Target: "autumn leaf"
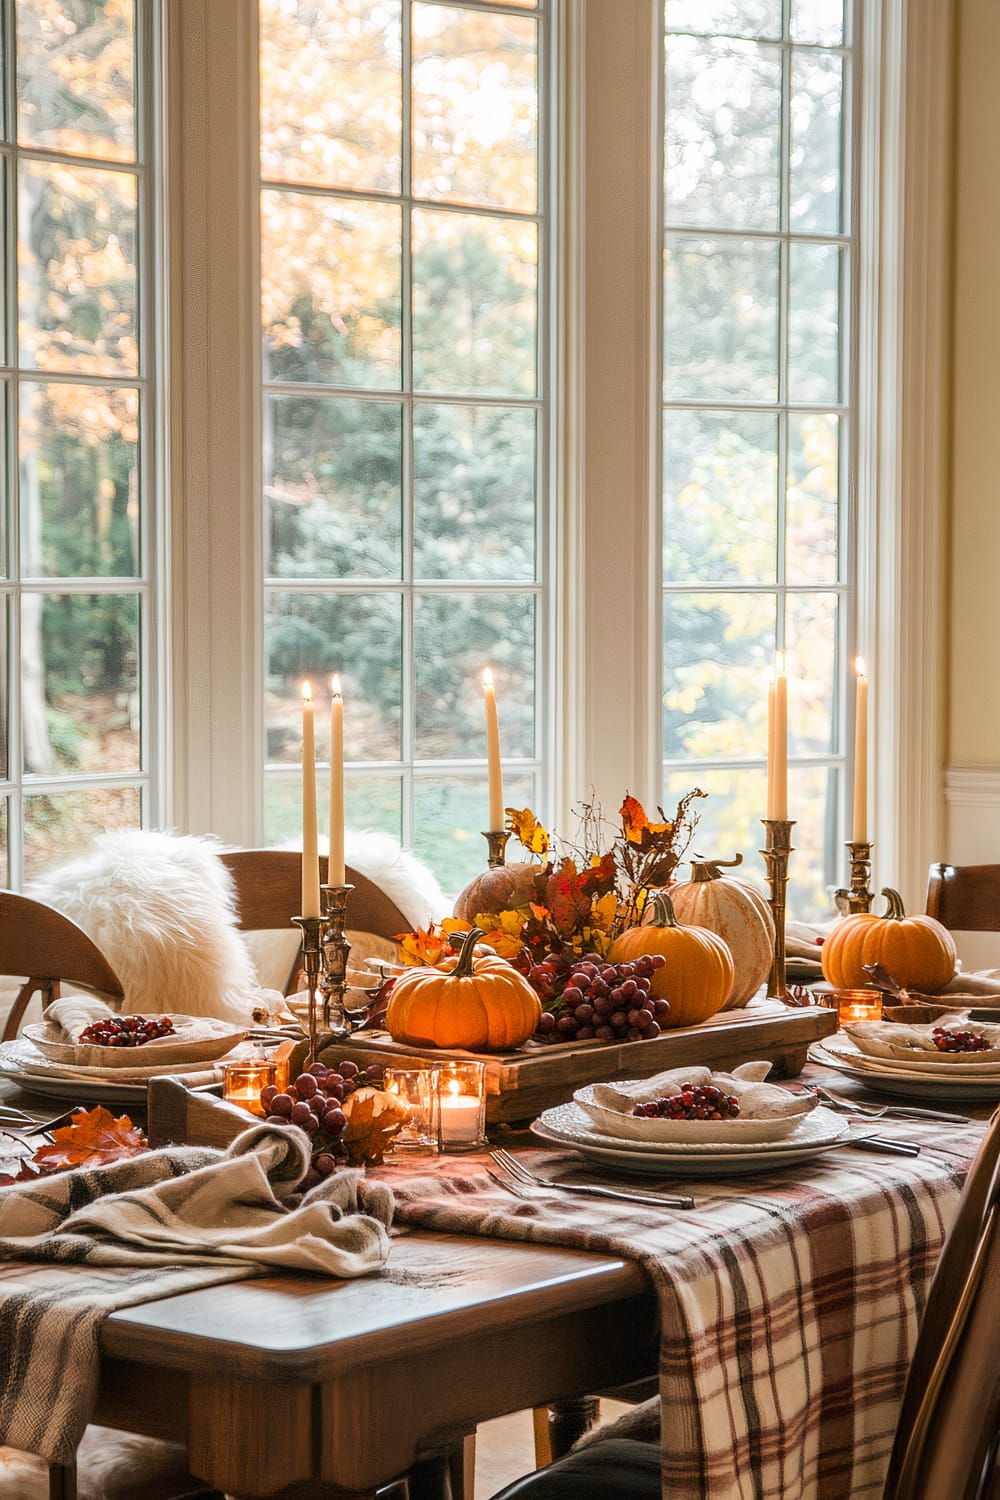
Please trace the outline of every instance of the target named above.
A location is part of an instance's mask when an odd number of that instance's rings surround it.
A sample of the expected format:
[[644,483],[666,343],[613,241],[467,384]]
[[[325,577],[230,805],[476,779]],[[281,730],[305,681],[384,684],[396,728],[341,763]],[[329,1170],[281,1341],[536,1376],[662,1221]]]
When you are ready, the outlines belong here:
[[39,1147],[32,1159],[44,1172],[57,1171],[65,1168],[100,1165],[135,1156],[149,1150],[147,1139],[126,1115],[116,1118],[102,1105],[74,1114],[70,1125],[53,1131],[53,1143]]
[[428,930],[417,928],[415,931],[396,935],[396,940],[400,946],[402,963],[411,966],[434,966],[444,958],[452,955],[454,951],[446,933],[438,932],[432,923]]
[[364,1087],[358,1089],[345,1100],[342,1107],[348,1122],[342,1139],[351,1160],[357,1164],[381,1164],[386,1150],[406,1122],[409,1112],[398,1097],[375,1088]]
[[590,918],[593,927],[606,932],[611,926],[616,916],[618,907],[618,898],[616,892],[610,891],[593,903]]
[[655,838],[672,831],[672,825],[668,822],[655,824],[650,822],[641,804],[632,795],[626,795],[620,811],[626,841],[643,848]]
[[512,808],[506,808],[509,826],[517,839],[528,852],[540,855],[546,854],[550,846],[550,836],[546,829],[539,823],[530,809],[519,810]]

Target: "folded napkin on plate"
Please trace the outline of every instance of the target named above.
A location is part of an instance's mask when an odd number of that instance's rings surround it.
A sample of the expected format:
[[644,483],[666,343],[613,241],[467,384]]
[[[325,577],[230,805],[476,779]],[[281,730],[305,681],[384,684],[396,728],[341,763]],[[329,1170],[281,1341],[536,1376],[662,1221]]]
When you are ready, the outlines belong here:
[[119,1013],[102,1001],[89,998],[81,994],[72,994],[48,1004],[44,1012],[44,1019],[55,1023],[62,1028],[69,1040],[78,1041],[80,1034],[87,1026]]
[[50,1462],[70,1462],[92,1412],[97,1390],[98,1332],[101,1321],[115,1309],[280,1268],[351,1278],[380,1270],[388,1258],[392,1195],[384,1184],[367,1182],[356,1170],[333,1174],[296,1204],[291,1201],[309,1161],[309,1139],[299,1130],[259,1125],[243,1133],[226,1152],[174,1147],[92,1170],[76,1170],[0,1190],[0,1342],[8,1356],[0,1376],[0,1441],[40,1455]]
[[959,971],[941,993],[942,997],[953,995],[973,995],[985,997],[994,996],[1000,998],[1000,970],[992,969],[966,973]]
[[[708,1142],[727,1139],[774,1140],[790,1132],[798,1121],[818,1105],[816,1096],[792,1093],[763,1081],[772,1066],[767,1060],[741,1064],[730,1073],[718,1072],[702,1066],[674,1068],[647,1079],[610,1083],[595,1083],[575,1092],[574,1099],[605,1132],[633,1140]],[[639,1117],[633,1114],[634,1105],[677,1094],[686,1082],[700,1088],[710,1084],[739,1101],[739,1117],[717,1121]]]
[[795,958],[820,960],[822,943],[829,930],[803,923],[790,921],[786,925],[785,951],[787,958]]
[[[1000,1064],[1000,1024],[971,1023],[961,1015],[943,1017],[927,1025],[910,1025],[898,1022],[861,1022],[845,1025],[844,1030],[860,1051],[874,1057],[885,1057],[905,1061],[953,1064]],[[971,1031],[991,1044],[989,1049],[980,1051],[945,1051],[936,1046],[931,1033],[938,1028],[947,1031]]]

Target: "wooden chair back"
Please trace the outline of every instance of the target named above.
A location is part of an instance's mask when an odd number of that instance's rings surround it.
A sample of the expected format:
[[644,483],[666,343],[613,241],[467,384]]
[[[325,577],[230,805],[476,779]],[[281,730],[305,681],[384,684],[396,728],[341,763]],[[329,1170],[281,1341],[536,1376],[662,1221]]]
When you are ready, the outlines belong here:
[[969,865],[959,866],[943,863],[930,865],[925,911],[951,930],[973,932],[1000,931],[1000,864]]
[[[219,856],[232,874],[236,886],[240,927],[245,931],[286,928],[301,909],[301,852],[275,849],[229,851]],[[348,868],[345,881],[353,886],[348,907],[348,926],[353,930],[370,932],[385,938],[392,938],[413,926],[389,897],[366,876]],[[321,883],[327,878],[327,860],[322,856],[319,861]]]
[[41,994],[43,1006],[59,997],[61,980],[119,1001],[124,998],[123,986],[106,959],[86,933],[71,920],[49,906],[14,892],[0,889],[0,974],[27,978],[18,992],[4,1025],[2,1040],[14,1039],[33,993]]
[[989,1490],[991,1470],[995,1484],[997,1448],[1000,1437],[1000,1359],[997,1355],[996,1321],[1000,1300],[1000,1108],[993,1115],[969,1175],[930,1288],[904,1395],[882,1500],[977,1500]]

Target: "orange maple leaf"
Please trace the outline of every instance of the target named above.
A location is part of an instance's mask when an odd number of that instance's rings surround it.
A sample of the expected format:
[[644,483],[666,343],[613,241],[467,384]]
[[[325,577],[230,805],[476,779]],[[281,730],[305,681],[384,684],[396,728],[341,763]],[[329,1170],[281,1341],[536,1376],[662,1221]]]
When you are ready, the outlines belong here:
[[667,823],[654,824],[650,822],[641,804],[631,795],[627,794],[620,809],[624,834],[627,841],[632,844],[642,846],[649,841],[650,836],[667,832],[671,825]]
[[149,1149],[145,1134],[135,1126],[127,1115],[116,1118],[105,1108],[100,1105],[91,1110],[85,1110],[73,1115],[71,1125],[53,1131],[53,1142],[39,1147],[32,1159],[43,1171],[56,1171],[71,1167],[100,1165],[141,1154]]

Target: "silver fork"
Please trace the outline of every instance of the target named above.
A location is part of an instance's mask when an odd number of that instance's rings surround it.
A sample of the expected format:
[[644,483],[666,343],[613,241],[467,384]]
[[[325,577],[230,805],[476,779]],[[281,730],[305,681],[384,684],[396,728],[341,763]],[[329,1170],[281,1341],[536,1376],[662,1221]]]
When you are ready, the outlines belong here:
[[802,1087],[808,1092],[818,1094],[836,1108],[852,1113],[873,1118],[925,1119],[960,1125],[971,1123],[968,1117],[955,1114],[916,1107],[885,1105],[880,1106],[842,1096],[819,1084],[805,1083]]
[[523,1185],[558,1192],[574,1193],[650,1206],[685,1209],[694,1207],[694,1200],[689,1196],[645,1194],[621,1191],[596,1185],[571,1183],[551,1180],[529,1170],[522,1163],[503,1148],[498,1148],[489,1152],[492,1162],[511,1177]]

